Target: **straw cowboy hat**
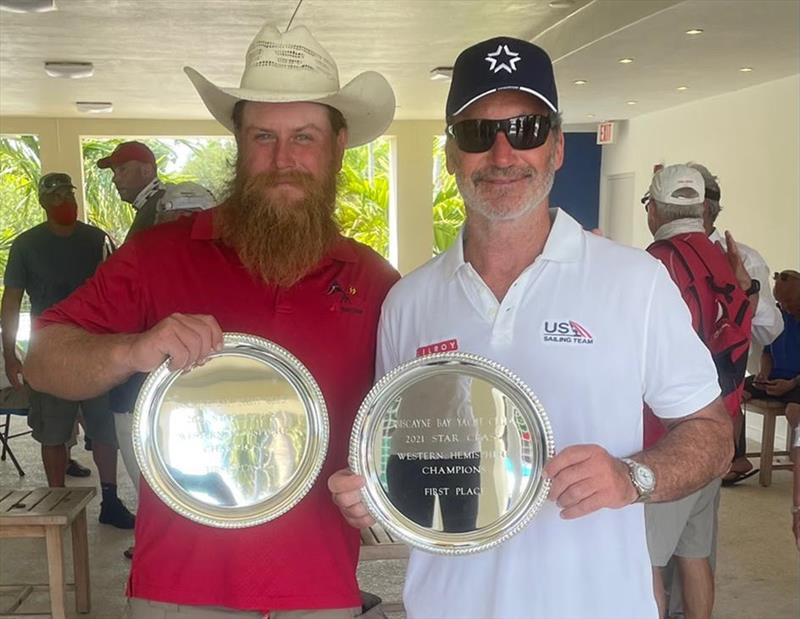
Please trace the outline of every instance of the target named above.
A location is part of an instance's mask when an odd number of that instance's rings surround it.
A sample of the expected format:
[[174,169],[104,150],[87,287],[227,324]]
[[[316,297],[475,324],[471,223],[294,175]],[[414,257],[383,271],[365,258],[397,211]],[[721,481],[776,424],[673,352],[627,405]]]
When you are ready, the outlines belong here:
[[219,88],[191,67],[183,67],[211,114],[230,131],[234,131],[232,116],[234,105],[241,100],[260,102],[313,102],[327,105],[340,111],[348,124],[348,147],[365,144],[382,135],[392,121],[395,108],[395,98],[391,86],[381,74],[370,71],[362,73],[340,89],[337,65],[305,27],[299,26],[282,34],[275,26],[267,24],[256,35],[248,49],[240,88]]

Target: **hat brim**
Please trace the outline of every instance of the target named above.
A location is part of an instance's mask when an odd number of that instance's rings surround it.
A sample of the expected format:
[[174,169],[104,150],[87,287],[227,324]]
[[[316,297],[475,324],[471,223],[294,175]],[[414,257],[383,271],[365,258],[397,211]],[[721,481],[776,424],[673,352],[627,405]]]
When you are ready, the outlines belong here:
[[380,74],[372,71],[361,73],[337,92],[331,93],[272,93],[262,90],[222,88],[216,86],[192,67],[184,67],[184,71],[191,81],[209,111],[216,120],[230,131],[234,132],[232,115],[235,104],[241,100],[248,101],[278,103],[295,102],[312,102],[330,106],[341,112],[347,123],[348,131],[348,140],[347,147],[354,147],[370,142],[383,134],[392,122],[395,109],[395,98],[393,90],[386,79]]

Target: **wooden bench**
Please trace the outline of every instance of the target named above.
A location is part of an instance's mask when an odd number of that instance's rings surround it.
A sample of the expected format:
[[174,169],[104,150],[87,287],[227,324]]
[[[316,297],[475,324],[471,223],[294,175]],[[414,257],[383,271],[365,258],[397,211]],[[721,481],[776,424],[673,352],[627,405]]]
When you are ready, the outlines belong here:
[[[395,539],[390,532],[386,531],[380,524],[376,523],[371,527],[361,530],[361,536],[360,561],[385,560],[407,560],[409,556],[409,547],[404,543]],[[382,601],[382,607],[385,612],[404,612],[403,602]]]
[[395,539],[390,532],[386,531],[380,524],[376,523],[371,527],[361,530],[361,540],[360,561],[381,560],[408,559],[409,555],[409,547],[404,543]]
[[742,404],[748,412],[761,414],[763,418],[761,444],[760,452],[748,452],[746,457],[759,457],[759,484],[765,488],[771,485],[773,470],[791,470],[793,465],[789,462],[774,461],[776,456],[789,456],[788,450],[775,451],[774,443],[776,419],[781,416],[785,416],[786,404],[772,400],[763,400],[754,398]]
[[[48,585],[2,585],[0,590],[18,593],[10,608],[0,615],[51,617],[55,619],[65,619],[65,589],[63,543],[63,536],[67,526],[71,528],[74,576],[75,583],[68,588],[75,590],[77,613],[88,613],[90,609],[90,583],[86,507],[97,491],[92,487],[73,488],[43,488],[23,490],[0,488],[0,539],[45,537],[48,569]],[[51,613],[46,615],[15,612],[33,590],[49,589]]]

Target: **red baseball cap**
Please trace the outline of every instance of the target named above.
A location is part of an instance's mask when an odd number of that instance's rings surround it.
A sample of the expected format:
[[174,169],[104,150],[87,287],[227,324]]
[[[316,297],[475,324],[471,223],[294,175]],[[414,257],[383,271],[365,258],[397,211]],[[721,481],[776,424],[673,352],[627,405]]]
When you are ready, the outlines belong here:
[[97,166],[102,169],[112,168],[123,164],[130,161],[139,161],[145,163],[150,163],[156,165],[155,157],[152,151],[143,143],[136,141],[130,141],[119,144],[115,149],[110,156],[97,160]]

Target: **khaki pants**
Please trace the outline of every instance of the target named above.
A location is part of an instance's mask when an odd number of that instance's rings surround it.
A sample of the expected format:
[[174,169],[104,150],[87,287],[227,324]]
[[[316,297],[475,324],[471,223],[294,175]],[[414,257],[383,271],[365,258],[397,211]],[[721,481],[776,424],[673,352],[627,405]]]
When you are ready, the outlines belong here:
[[352,619],[361,615],[361,608],[356,608],[272,611],[265,615],[257,611],[249,611],[212,607],[179,605],[134,598],[128,598],[126,613],[126,619]]

